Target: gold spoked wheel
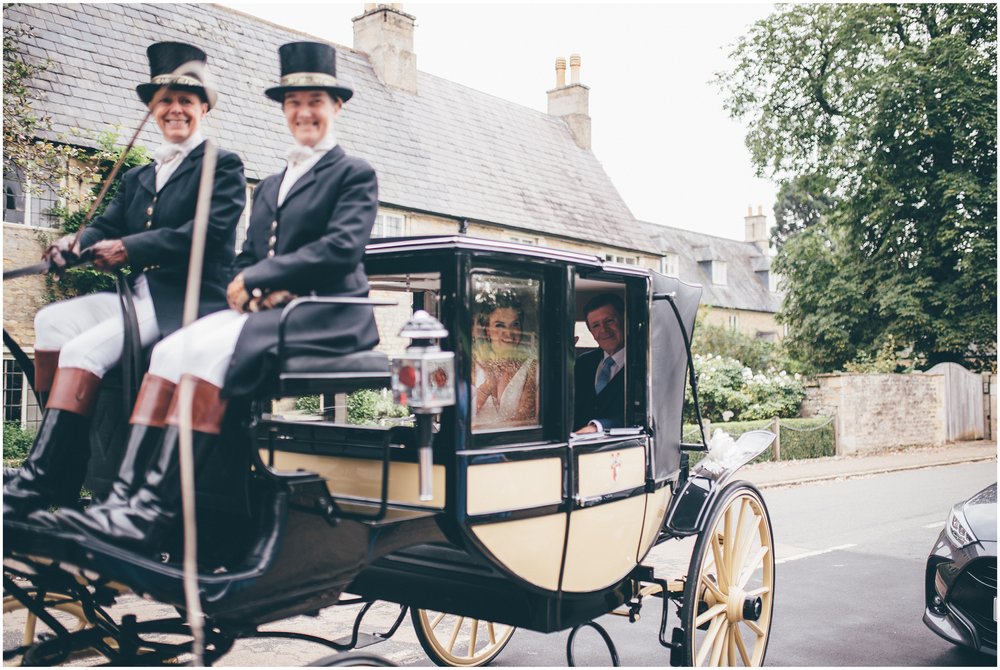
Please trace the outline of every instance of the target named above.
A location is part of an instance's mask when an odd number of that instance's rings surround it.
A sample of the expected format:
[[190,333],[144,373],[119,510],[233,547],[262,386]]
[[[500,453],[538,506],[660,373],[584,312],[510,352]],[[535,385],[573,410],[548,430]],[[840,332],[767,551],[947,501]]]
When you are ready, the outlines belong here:
[[774,583],[774,559],[772,530],[768,513],[760,493],[747,482],[734,482],[720,492],[703,532],[696,542],[684,591],[683,622],[686,666],[762,666],[766,651],[771,623]]
[[485,665],[494,659],[504,648],[517,628],[512,626],[439,612],[413,608],[410,613],[419,642],[431,660],[438,666],[453,667],[476,667]]
[[[69,617],[56,617],[70,620],[59,622],[65,624],[69,630],[82,630],[90,625],[84,610],[77,601],[65,595],[59,594],[49,594],[45,600],[45,608],[64,613]],[[22,644],[27,645],[35,641],[38,618],[31,612],[27,610]],[[6,614],[15,612],[26,608],[12,596],[5,596],[3,602],[3,613]],[[34,595],[34,590],[28,592]]]

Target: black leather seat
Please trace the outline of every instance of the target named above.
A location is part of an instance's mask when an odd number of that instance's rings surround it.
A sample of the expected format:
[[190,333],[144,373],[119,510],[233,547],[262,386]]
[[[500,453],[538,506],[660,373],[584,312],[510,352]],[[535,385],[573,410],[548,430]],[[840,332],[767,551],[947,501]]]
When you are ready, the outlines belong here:
[[310,395],[320,393],[345,393],[360,389],[387,388],[391,386],[391,377],[389,360],[386,354],[373,351],[363,351],[335,357],[309,356],[294,356],[284,359],[275,396],[285,396]]

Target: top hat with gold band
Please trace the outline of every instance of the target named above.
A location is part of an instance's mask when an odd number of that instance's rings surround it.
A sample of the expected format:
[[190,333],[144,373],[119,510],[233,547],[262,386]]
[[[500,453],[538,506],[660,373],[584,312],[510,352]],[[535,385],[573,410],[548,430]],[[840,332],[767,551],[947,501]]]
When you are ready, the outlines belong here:
[[281,72],[280,85],[266,90],[265,94],[274,101],[283,102],[285,93],[294,90],[311,90],[318,89],[327,90],[333,98],[346,102],[353,96],[353,90],[337,80],[336,73],[336,53],[334,48],[328,44],[312,42],[295,42],[282,45],[279,49]]
[[198,94],[202,100],[208,104],[209,109],[213,108],[217,100],[217,92],[212,84],[207,67],[207,57],[204,51],[194,46],[177,42],[158,42],[147,47],[151,78],[150,83],[140,84],[135,88],[141,100],[148,105],[158,90],[164,85],[173,90],[189,91]]

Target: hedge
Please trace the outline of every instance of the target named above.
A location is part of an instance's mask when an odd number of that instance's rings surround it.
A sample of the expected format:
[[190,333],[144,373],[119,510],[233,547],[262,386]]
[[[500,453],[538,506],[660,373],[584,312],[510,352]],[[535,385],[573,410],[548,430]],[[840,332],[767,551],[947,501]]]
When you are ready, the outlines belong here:
[[34,432],[22,428],[18,422],[3,422],[3,460],[6,466],[17,466],[26,457],[34,442]]
[[[832,456],[836,455],[835,433],[833,424],[828,417],[780,419],[781,432],[780,449],[782,461]],[[715,429],[722,429],[735,439],[744,432],[762,429],[771,431],[773,424],[771,420],[761,421],[729,422],[712,423],[710,431],[705,433],[709,441]],[[701,442],[697,424],[683,424],[683,441],[696,443]],[[752,463],[773,461],[772,446],[752,461]],[[703,456],[703,452],[690,452],[690,464],[694,466]]]

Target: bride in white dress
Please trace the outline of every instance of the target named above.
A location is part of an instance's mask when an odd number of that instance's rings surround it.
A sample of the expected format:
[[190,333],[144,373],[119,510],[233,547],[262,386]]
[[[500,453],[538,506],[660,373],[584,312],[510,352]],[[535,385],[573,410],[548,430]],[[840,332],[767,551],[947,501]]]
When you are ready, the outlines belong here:
[[538,424],[537,376],[538,372],[537,357],[530,347],[524,345],[522,327],[524,315],[520,302],[515,296],[509,296],[485,307],[478,318],[482,340],[474,349],[475,412],[473,422],[473,429],[489,427],[513,427]]

